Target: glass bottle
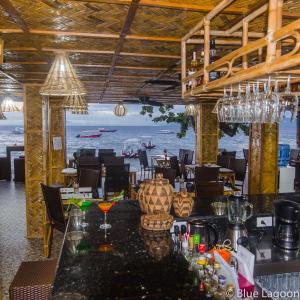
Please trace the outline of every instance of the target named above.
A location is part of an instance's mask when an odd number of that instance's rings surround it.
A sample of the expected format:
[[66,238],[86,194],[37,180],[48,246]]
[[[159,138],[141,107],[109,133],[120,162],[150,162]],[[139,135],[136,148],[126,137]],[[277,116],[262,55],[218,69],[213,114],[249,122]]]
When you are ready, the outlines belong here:
[[[210,42],[210,64],[214,63],[216,59],[216,51],[215,40],[212,39]],[[219,72],[218,72],[214,70],[209,73],[209,80],[211,81],[215,80],[219,78]]]
[[225,300],[226,298],[226,280],[225,276],[221,275],[219,277],[219,284],[217,289],[214,295],[215,295],[215,299],[218,300]]
[[[193,55],[193,57],[191,62],[190,67],[188,70],[188,76],[190,76],[197,72],[198,67],[197,56],[196,58],[196,53],[194,50]],[[191,79],[188,83],[188,89],[190,90],[194,87],[194,83]]]

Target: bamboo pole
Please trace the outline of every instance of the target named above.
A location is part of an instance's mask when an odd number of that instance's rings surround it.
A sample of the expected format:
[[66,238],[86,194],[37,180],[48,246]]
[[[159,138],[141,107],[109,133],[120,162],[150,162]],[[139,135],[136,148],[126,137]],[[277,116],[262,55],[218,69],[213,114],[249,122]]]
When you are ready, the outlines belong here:
[[269,3],[269,8],[268,27],[267,35],[268,41],[267,50],[266,63],[270,63],[275,59],[276,55],[276,42],[272,41],[277,28],[277,8],[278,0],[270,0]]
[[185,84],[184,80],[187,74],[186,65],[186,45],[185,41],[182,41],[181,44],[181,69],[182,87],[182,98],[186,90],[186,82]]
[[210,20],[206,19],[204,21],[204,84],[207,84],[209,81],[209,73],[207,70],[208,65],[209,67],[210,59]]
[[196,26],[191,29],[182,39],[185,41],[189,39],[192,36],[199,30],[204,26],[204,20],[206,19],[210,21],[211,20],[216,16],[225,8],[233,2],[236,0],[223,0],[213,9],[200,21],[196,24]]
[[[242,40],[243,46],[246,46],[248,42],[248,28],[249,22],[247,20],[243,20],[243,36]],[[244,69],[247,69],[248,65],[248,59],[247,55],[244,55],[243,58],[243,64],[242,64]]]
[[244,21],[250,22],[259,16],[264,13],[268,10],[268,4],[266,4],[256,10],[252,13],[247,16],[242,20],[233,26],[228,30],[225,32],[228,34],[230,34],[236,31],[242,27]]

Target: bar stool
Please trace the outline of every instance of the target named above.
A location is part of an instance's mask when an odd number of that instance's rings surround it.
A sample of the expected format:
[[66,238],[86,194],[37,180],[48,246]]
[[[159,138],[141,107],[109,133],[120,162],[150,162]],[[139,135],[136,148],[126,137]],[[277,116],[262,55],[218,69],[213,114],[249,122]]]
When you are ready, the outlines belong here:
[[31,300],[33,299],[46,300],[49,298],[51,291],[55,275],[57,260],[48,260],[44,261],[34,261],[22,262],[9,288],[9,300]]

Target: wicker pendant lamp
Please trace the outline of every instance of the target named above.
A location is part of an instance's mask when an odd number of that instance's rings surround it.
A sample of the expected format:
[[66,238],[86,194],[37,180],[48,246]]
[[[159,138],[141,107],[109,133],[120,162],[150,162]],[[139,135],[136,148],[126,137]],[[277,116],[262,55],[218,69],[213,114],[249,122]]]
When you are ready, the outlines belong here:
[[196,108],[194,104],[189,104],[185,106],[185,114],[188,116],[194,116],[198,113],[197,112]]
[[53,63],[45,81],[43,85],[40,90],[40,94],[44,95],[53,96],[83,95],[87,93],[83,85],[78,78],[76,73],[66,53],[62,52],[56,53],[56,55]]
[[67,110],[71,111],[72,114],[88,114],[88,106],[84,97],[80,95],[70,95],[65,98],[64,105]]
[[114,114],[119,117],[122,117],[126,115],[127,113],[127,109],[123,103],[120,103],[116,105],[114,109]]
[[1,103],[1,111],[4,112],[17,112],[21,111],[19,106],[16,103],[16,102],[9,98],[5,98]]

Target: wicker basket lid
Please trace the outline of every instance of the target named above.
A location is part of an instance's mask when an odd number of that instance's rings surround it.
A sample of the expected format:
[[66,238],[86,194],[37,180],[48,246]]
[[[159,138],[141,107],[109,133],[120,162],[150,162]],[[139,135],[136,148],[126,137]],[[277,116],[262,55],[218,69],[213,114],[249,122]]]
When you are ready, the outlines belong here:
[[141,225],[144,229],[151,230],[169,230],[171,227],[173,223],[174,218],[170,214],[164,213],[158,213],[156,214],[147,214],[142,216],[141,219]]

